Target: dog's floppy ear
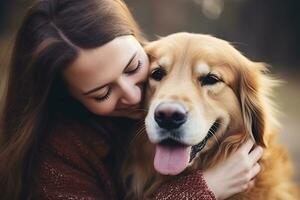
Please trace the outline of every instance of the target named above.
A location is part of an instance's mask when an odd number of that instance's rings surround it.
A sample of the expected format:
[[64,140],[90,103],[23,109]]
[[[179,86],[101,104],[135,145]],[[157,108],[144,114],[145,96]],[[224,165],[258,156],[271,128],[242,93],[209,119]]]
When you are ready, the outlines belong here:
[[265,147],[264,135],[265,129],[265,119],[266,121],[264,106],[263,101],[263,97],[262,84],[264,84],[262,79],[264,71],[266,71],[266,67],[261,63],[256,63],[249,61],[246,66],[241,67],[238,84],[238,91],[240,104],[244,123],[245,131],[251,135],[258,145]]

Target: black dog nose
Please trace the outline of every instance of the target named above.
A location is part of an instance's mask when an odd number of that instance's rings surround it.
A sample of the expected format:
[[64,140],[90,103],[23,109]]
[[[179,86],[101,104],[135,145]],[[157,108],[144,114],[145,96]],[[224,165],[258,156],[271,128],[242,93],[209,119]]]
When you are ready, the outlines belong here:
[[159,104],[155,110],[154,116],[155,120],[159,126],[160,127],[164,129],[170,130],[178,128],[187,121],[187,113],[185,109],[181,104],[173,102],[170,103],[163,103]]

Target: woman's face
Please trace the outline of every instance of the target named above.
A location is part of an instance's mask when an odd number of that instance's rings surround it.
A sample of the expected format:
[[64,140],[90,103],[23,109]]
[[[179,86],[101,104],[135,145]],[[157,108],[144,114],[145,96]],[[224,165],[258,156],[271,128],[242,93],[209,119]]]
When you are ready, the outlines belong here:
[[92,49],[88,49],[80,50],[79,56],[77,58],[71,65],[64,70],[63,75],[69,91],[71,95],[80,102],[90,111],[96,114],[106,116],[123,116],[135,118],[140,116],[141,112],[137,110],[140,106],[142,95],[143,84],[146,80],[148,75],[149,63],[147,56],[139,42],[132,36],[129,35],[127,36],[120,36],[102,46]]

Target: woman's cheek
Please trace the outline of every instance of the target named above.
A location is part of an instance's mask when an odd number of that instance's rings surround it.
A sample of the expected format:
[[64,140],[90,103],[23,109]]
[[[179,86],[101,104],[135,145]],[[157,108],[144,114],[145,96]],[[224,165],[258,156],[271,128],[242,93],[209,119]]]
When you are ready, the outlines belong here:
[[112,112],[114,111],[114,107],[116,107],[111,103],[113,102],[109,102],[109,100],[106,102],[98,102],[94,100],[89,100],[93,102],[86,102],[85,107],[91,112],[98,115],[102,115],[104,116],[108,115]]

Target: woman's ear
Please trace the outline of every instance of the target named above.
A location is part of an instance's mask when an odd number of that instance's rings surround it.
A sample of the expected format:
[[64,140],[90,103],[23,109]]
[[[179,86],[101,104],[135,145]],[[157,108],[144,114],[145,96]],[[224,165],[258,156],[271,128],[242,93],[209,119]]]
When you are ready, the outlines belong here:
[[243,119],[245,131],[250,134],[258,145],[265,147],[266,145],[264,140],[265,124],[265,120],[266,120],[261,88],[261,84],[263,84],[259,82],[262,81],[263,71],[265,71],[264,65],[260,63],[254,63],[249,60],[251,66],[243,67],[242,68],[239,75],[238,88],[239,99],[242,112]]

